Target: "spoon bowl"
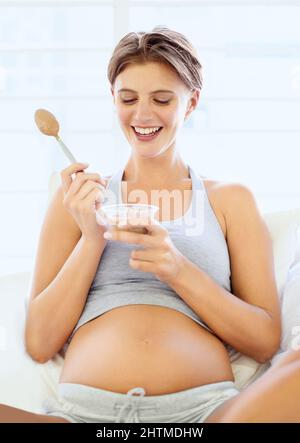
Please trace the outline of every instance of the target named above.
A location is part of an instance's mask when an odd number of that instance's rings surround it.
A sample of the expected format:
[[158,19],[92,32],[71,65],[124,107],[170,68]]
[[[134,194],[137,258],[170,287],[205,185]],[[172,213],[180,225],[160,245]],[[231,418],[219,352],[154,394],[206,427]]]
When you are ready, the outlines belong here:
[[34,116],[36,124],[38,128],[43,134],[56,137],[58,136],[59,128],[59,124],[54,115],[50,112],[44,109],[39,109],[35,112],[35,116]]
[[44,109],[38,109],[35,113],[34,117],[37,126],[40,131],[44,134],[50,136],[54,136],[60,145],[65,155],[67,156],[71,163],[75,163],[76,159],[61,139],[58,134],[60,128],[59,123],[55,117],[52,113]]

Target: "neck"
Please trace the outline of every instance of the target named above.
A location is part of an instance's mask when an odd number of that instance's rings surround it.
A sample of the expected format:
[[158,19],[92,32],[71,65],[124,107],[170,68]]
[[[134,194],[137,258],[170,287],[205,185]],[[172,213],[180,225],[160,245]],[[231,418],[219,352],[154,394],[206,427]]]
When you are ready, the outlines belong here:
[[168,186],[175,185],[189,178],[188,168],[177,152],[167,152],[164,155],[153,158],[144,158],[136,156],[132,154],[125,167],[124,171],[123,180],[132,185],[142,184],[148,188],[167,188]]

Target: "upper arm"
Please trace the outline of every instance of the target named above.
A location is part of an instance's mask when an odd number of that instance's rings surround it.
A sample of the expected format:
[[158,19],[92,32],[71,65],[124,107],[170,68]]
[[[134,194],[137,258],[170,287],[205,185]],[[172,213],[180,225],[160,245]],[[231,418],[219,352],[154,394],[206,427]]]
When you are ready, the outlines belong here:
[[250,190],[242,185],[235,184],[233,185],[227,185],[227,189],[224,192],[224,213],[226,222],[227,238],[231,267],[231,281],[233,294],[248,303],[259,307],[268,312],[280,331],[280,311],[279,300],[274,271],[274,267],[272,243],[271,237],[266,225],[258,209],[254,198]]
[[75,247],[81,236],[81,231],[77,224],[71,215],[66,209],[63,204],[63,200],[64,196],[61,184],[53,197],[47,209],[41,229],[39,239],[30,293],[30,302],[41,292],[47,287],[56,276]]

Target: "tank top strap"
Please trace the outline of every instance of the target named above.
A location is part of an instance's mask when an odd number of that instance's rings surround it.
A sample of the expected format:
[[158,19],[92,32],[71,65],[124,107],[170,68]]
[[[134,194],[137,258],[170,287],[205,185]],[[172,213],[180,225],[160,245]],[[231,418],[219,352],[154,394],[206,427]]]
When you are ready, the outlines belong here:
[[193,205],[192,207],[193,211],[193,215],[195,215],[194,209],[195,207],[199,218],[202,212],[203,214],[203,223],[211,224],[215,226],[216,231],[221,239],[220,241],[224,242],[225,241],[223,232],[216,215],[210,201],[208,193],[204,183],[204,179],[200,175],[196,175],[194,171],[191,168],[191,176],[193,176]]
[[205,203],[206,198],[206,194],[204,185],[203,181],[200,176],[200,174],[197,174],[193,168],[188,164],[189,173],[192,183],[192,198],[190,206],[184,218],[190,221],[199,218],[199,216],[203,214]]
[[200,175],[195,172],[193,168],[189,165],[188,166],[189,172],[192,182],[193,198],[195,195],[195,191],[200,190],[198,191],[203,191],[205,190],[203,181],[200,176]]
[[[121,187],[122,179],[124,171],[124,166],[123,166],[112,175],[108,181],[108,183],[106,189],[110,191],[109,197],[109,203],[112,204],[121,204]],[[104,203],[108,203],[108,198],[104,199]]]

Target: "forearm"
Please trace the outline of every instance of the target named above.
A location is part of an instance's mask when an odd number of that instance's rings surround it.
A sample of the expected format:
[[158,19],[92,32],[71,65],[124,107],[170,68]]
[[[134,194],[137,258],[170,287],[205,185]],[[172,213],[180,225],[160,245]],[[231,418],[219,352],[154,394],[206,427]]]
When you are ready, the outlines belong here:
[[43,353],[47,355],[53,355],[61,349],[74,328],[81,314],[85,304],[89,289],[95,275],[105,244],[101,247],[97,246],[86,241],[81,237],[73,251],[55,278],[47,288],[35,297],[28,308],[25,331],[25,341],[28,352],[32,355],[39,355]]
[[263,309],[245,302],[232,294],[213,281],[208,275],[187,259],[184,259],[184,264],[181,272],[175,282],[169,284],[176,293],[189,305],[220,339],[227,343],[240,352],[253,358],[259,361],[264,361],[269,357],[270,349],[276,349],[276,336],[280,336],[280,332],[274,333],[275,324],[271,315]]

